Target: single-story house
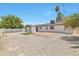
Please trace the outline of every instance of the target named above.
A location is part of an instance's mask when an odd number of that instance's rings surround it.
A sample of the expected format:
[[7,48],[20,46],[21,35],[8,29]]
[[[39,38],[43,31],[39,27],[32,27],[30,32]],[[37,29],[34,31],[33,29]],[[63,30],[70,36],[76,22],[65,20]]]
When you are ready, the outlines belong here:
[[26,32],[66,32],[66,33],[71,31],[69,30],[65,30],[64,27],[63,23],[61,22],[50,23],[52,22],[44,24],[32,25],[28,26],[24,29],[26,29]]

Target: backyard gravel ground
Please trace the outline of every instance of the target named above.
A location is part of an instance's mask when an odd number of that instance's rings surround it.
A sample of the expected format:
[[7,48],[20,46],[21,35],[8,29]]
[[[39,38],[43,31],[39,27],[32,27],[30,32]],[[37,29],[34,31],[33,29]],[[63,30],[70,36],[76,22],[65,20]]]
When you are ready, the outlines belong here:
[[20,33],[9,33],[5,35],[5,36],[0,38],[0,55],[3,56],[75,56],[79,55],[79,48],[72,48],[72,46],[79,46],[75,44],[70,44],[70,42],[68,41],[66,41],[60,38],[63,36],[65,36],[65,34],[57,33],[43,33],[37,32],[39,33],[36,33],[28,35],[24,35]]

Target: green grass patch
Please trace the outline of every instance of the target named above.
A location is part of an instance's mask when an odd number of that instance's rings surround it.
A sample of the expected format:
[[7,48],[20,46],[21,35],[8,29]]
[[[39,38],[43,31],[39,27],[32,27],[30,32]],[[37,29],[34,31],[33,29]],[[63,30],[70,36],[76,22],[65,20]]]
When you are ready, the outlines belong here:
[[22,33],[20,34],[29,35],[34,33],[29,32],[27,33]]

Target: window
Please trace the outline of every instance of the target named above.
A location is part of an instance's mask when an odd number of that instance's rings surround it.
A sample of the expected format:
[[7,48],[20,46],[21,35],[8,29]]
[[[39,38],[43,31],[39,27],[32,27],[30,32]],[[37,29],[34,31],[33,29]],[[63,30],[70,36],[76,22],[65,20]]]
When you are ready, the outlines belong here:
[[52,27],[51,25],[50,29],[54,29],[53,25]]

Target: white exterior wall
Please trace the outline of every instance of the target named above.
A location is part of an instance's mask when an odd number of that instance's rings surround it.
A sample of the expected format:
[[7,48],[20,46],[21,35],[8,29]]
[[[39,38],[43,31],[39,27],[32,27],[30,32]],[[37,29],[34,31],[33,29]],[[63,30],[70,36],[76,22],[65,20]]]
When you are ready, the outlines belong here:
[[[53,25],[48,25],[50,26],[46,25],[48,26],[38,26],[38,27],[36,26],[30,27],[32,28],[28,27],[27,28],[27,32],[36,32],[36,27],[37,27],[37,32],[56,32],[67,33],[71,33],[73,31],[66,29],[68,30],[64,30],[64,25],[55,25],[54,24],[54,29],[50,29],[50,27],[53,27]],[[41,27],[41,28],[40,29],[40,27]],[[46,29],[47,28],[49,29]]]
[[[54,29],[50,29],[51,26],[41,26],[41,30],[39,26],[38,31],[39,32],[56,32],[67,33],[71,33],[72,31],[68,29],[66,30],[64,30],[64,25],[56,25],[55,24]],[[48,27],[48,29],[45,28]]]
[[31,30],[32,32],[36,32],[36,27],[34,25]]
[[64,26],[62,25],[58,25],[54,26],[54,28],[55,31],[61,31],[59,32],[65,31],[64,28]]
[[68,33],[72,33],[72,30],[70,29],[66,29],[65,31],[64,26],[65,25],[59,25],[55,26],[55,27],[54,31],[57,32]]
[[[49,32],[54,31],[54,29],[50,29],[50,26],[41,26],[41,30],[39,26],[38,28],[38,32]],[[46,29],[47,28],[49,29]]]
[[24,30],[27,32],[32,32],[31,27],[28,27]]
[[24,30],[27,32],[36,32],[36,27],[34,26],[32,27],[28,27]]
[[8,28],[10,29],[0,29],[0,32],[5,32],[9,33],[20,32],[25,32],[25,28],[23,28],[19,29],[19,28],[12,29]]

